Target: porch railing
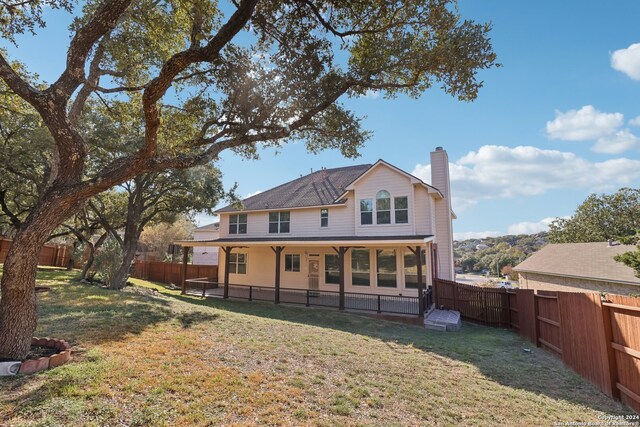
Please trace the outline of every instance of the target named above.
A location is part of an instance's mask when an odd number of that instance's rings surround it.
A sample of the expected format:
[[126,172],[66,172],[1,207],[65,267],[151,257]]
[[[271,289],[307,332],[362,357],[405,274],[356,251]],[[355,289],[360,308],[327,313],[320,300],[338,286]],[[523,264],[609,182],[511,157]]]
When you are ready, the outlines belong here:
[[[344,305],[345,309],[357,310],[410,315],[419,315],[419,297],[346,292],[344,292]],[[339,308],[340,292],[335,291],[288,288],[281,288],[279,297],[281,303],[334,308]],[[263,301],[275,301],[275,288],[271,287],[237,284],[228,284],[228,298]],[[185,280],[185,293],[206,297],[224,297],[224,284],[203,278]],[[422,296],[427,310],[432,304],[432,295],[431,288],[427,288]]]

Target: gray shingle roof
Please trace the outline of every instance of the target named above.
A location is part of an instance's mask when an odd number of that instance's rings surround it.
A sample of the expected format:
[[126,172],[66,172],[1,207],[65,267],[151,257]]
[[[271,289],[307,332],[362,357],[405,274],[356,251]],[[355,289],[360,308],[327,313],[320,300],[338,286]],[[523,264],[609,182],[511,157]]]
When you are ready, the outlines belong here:
[[216,223],[213,223],[198,227],[193,230],[194,231],[218,231],[219,229],[220,223],[218,222],[214,222]]
[[[339,196],[343,194],[346,187],[373,165],[367,164],[329,169],[322,169],[291,181],[243,200],[244,210],[251,210],[274,209],[326,205],[333,204]],[[229,205],[215,212],[233,212],[239,210]]]
[[640,278],[635,277],[633,269],[612,259],[615,255],[625,252],[637,250],[635,245],[622,245],[608,246],[607,242],[587,243],[548,244],[515,267],[514,270],[519,271],[553,275],[558,276],[578,277],[611,282],[622,282],[640,285]]

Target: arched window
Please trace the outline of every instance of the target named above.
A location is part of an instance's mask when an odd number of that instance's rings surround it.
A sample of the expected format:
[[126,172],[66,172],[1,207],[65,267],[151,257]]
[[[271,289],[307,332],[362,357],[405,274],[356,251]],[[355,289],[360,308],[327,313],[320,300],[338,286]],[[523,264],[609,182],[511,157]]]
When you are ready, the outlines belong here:
[[391,198],[389,192],[385,190],[380,190],[376,195],[376,220],[377,224],[391,224],[391,217],[390,202]]

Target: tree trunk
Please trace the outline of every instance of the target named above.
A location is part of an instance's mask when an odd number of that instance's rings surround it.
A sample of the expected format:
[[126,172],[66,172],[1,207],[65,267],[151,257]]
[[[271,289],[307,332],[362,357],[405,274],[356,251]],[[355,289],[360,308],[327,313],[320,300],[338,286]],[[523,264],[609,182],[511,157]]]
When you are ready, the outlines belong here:
[[97,249],[99,249],[109,235],[109,233],[107,232],[102,234],[94,245],[91,241],[91,236],[86,242],[89,248],[89,255],[84,265],[80,275],[79,280],[85,280],[95,260],[95,253]]
[[19,232],[13,242],[4,264],[4,269],[1,284],[0,313],[0,360],[22,360],[29,351],[33,332],[36,328],[37,320],[35,285],[35,277],[40,249],[43,243],[22,238]]
[[3,267],[3,274],[0,284],[0,359],[17,360],[23,360],[29,352],[31,339],[37,324],[37,314],[35,288],[35,281],[39,254],[47,239],[55,228],[68,217],[74,214],[82,205],[76,201],[58,194],[49,193],[40,200],[15,236]]
[[123,253],[123,257],[121,265],[109,284],[109,288],[118,290],[124,288],[128,279],[135,256],[140,235],[142,231],[143,225],[142,215],[144,207],[144,189],[140,182],[144,177],[134,177],[135,189],[129,195],[124,236],[121,242]]
[[117,272],[112,279],[109,288],[116,290],[122,289],[125,287],[130,274],[132,264],[134,260],[137,249],[137,239],[132,239],[132,242],[125,239],[125,244],[123,250],[123,256],[122,263]]

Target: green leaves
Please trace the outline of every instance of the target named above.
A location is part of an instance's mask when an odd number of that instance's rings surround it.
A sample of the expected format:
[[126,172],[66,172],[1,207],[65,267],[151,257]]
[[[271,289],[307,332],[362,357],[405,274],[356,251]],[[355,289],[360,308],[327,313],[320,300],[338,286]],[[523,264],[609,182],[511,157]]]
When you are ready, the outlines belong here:
[[620,262],[631,268],[635,270],[635,275],[640,278],[640,244],[635,252],[628,252],[621,254],[615,256],[614,259],[618,262]]
[[45,26],[45,22],[42,15],[45,8],[60,9],[71,11],[73,4],[71,0],[8,0],[0,2],[0,36],[10,41],[15,44],[15,36],[26,32],[35,33],[37,28],[41,28]]
[[557,218],[550,226],[549,240],[554,243],[601,242],[611,239],[616,240],[635,235],[640,228],[640,189],[622,188],[613,194],[590,195],[577,209],[572,218]]

